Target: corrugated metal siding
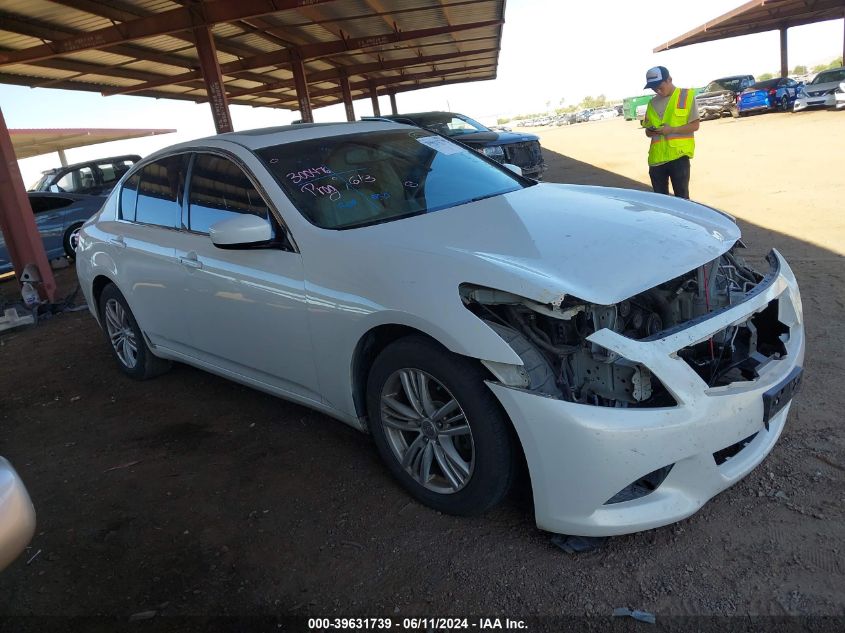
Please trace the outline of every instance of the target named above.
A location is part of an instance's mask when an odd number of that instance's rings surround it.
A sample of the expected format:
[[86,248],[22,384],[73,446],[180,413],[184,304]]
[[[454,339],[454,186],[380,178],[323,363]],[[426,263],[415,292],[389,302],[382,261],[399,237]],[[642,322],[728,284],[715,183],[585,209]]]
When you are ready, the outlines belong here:
[[[218,62],[225,64],[257,54],[285,50],[277,36],[260,34],[261,27],[276,30],[278,35],[298,46],[338,41],[341,31],[347,39],[391,34],[395,27],[406,32],[504,18],[504,0],[479,0],[455,6],[460,0],[381,0],[372,7],[367,0],[346,0],[339,2],[307,6],[225,24],[214,25],[212,30],[218,50]],[[66,80],[99,92],[105,87],[140,87],[136,94],[165,97],[207,99],[202,80],[144,89],[143,74],[153,79],[180,75],[199,65],[189,32],[145,38],[102,50],[79,50],[50,61],[0,66],[0,73],[28,79],[27,84],[37,86]],[[404,81],[378,90],[404,90],[439,84],[442,79],[494,77],[499,55],[471,56],[472,51],[499,47],[502,27],[490,27],[440,35],[414,41],[406,41],[336,54],[330,58],[306,60],[306,74],[331,71],[334,67],[367,64],[379,60],[407,60],[410,73],[438,73],[432,79]],[[112,26],[111,20],[45,0],[2,0],[0,11],[16,14],[21,21],[34,24],[33,28],[52,29],[61,38]],[[293,81],[290,67],[270,65],[223,76],[228,89],[264,91],[261,82]],[[142,16],[185,8],[173,0],[123,0],[118,8]],[[286,107],[299,108],[294,91],[285,89],[268,96],[241,95],[232,103],[273,104],[284,99]],[[22,50],[43,44],[40,38],[0,29],[0,49]],[[310,85],[313,91],[333,90],[337,93],[315,96],[315,106],[342,101],[337,81],[324,81]],[[417,66],[417,55],[455,55],[459,60]],[[401,75],[398,69],[369,73],[369,77],[397,80]],[[71,63],[113,67],[114,72],[91,72],[83,65],[77,71]],[[464,65],[490,65],[480,70],[463,72]],[[369,97],[367,91],[352,91],[355,97]],[[136,58],[127,53],[134,47],[140,51]],[[171,63],[161,62],[162,55],[172,58]],[[390,9],[401,13],[377,15]],[[361,81],[364,77],[358,74],[352,81]],[[50,68],[64,64],[70,68]]]

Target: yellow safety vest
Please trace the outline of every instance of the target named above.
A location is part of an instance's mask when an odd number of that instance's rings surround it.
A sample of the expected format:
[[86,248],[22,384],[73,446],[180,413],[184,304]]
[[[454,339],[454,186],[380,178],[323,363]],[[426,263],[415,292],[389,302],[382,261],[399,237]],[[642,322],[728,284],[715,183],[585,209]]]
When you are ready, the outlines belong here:
[[[659,118],[650,101],[647,107],[645,118],[642,124],[646,127],[659,127],[666,124],[672,127],[679,127],[687,124],[693,103],[693,95],[691,90],[676,88],[668,101],[663,117]],[[652,137],[648,157],[648,165],[656,165],[668,162],[684,156],[694,157],[695,141],[692,133]]]

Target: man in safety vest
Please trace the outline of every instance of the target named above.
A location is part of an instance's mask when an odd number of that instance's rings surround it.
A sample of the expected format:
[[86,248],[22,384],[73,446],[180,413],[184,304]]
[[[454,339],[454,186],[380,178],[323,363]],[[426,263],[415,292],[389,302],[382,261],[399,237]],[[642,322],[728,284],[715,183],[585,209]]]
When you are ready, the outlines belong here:
[[689,199],[690,160],[693,156],[695,147],[694,132],[698,130],[700,124],[698,111],[692,90],[676,88],[666,67],[658,66],[648,70],[646,88],[652,89],[656,94],[648,104],[645,117],[642,123],[647,136],[651,139],[648,157],[649,173],[653,189],[655,193],[669,194],[669,180],[671,179],[674,196]]

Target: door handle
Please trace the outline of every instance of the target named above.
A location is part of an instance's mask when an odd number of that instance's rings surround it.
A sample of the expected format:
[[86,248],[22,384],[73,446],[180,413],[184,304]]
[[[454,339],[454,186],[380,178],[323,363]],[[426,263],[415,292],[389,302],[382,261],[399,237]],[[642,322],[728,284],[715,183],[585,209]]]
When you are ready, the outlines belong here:
[[179,257],[179,262],[183,265],[190,268],[198,269],[202,269],[203,265],[197,258],[196,253],[192,252],[185,255]]
[[112,245],[122,248],[125,248],[126,246],[124,239],[121,235],[116,237],[113,237],[108,240]]

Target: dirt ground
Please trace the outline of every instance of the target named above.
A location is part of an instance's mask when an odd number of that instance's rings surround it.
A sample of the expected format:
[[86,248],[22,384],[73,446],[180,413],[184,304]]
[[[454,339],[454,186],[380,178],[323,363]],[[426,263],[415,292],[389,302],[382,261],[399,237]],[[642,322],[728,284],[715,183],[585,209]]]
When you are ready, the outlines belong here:
[[[844,388],[845,229],[843,225],[845,112],[809,112],[704,122],[698,134],[691,189],[693,198],[736,214],[755,259],[774,246],[787,256],[801,284],[808,339],[805,383],[781,440],[766,461],[738,485],[716,497],[692,518],[671,526],[610,540],[597,552],[572,556],[558,550],[534,524],[524,485],[493,513],[470,519],[445,516],[414,503],[387,474],[367,437],[325,416],[185,366],[147,383],[132,382],[119,372],[93,319],[86,311],[57,315],[33,327],[0,333],[0,454],[10,459],[28,485],[38,513],[38,530],[28,550],[0,575],[0,630],[114,630],[136,616],[135,629],[177,622],[179,630],[206,630],[224,622],[239,630],[307,630],[306,619],[266,628],[263,620],[219,620],[206,617],[380,617],[493,616],[529,619],[530,630],[604,628],[616,606],[656,613],[658,624],[701,629],[714,621],[720,630],[785,625],[841,630],[845,624],[845,486]],[[547,181],[645,187],[647,141],[635,123],[618,120],[539,130],[549,165]],[[59,272],[63,293],[74,290],[73,268]],[[649,627],[639,622],[615,620],[613,630]],[[17,291],[13,281],[0,283],[7,300]],[[75,621],[42,616],[96,616]]]

